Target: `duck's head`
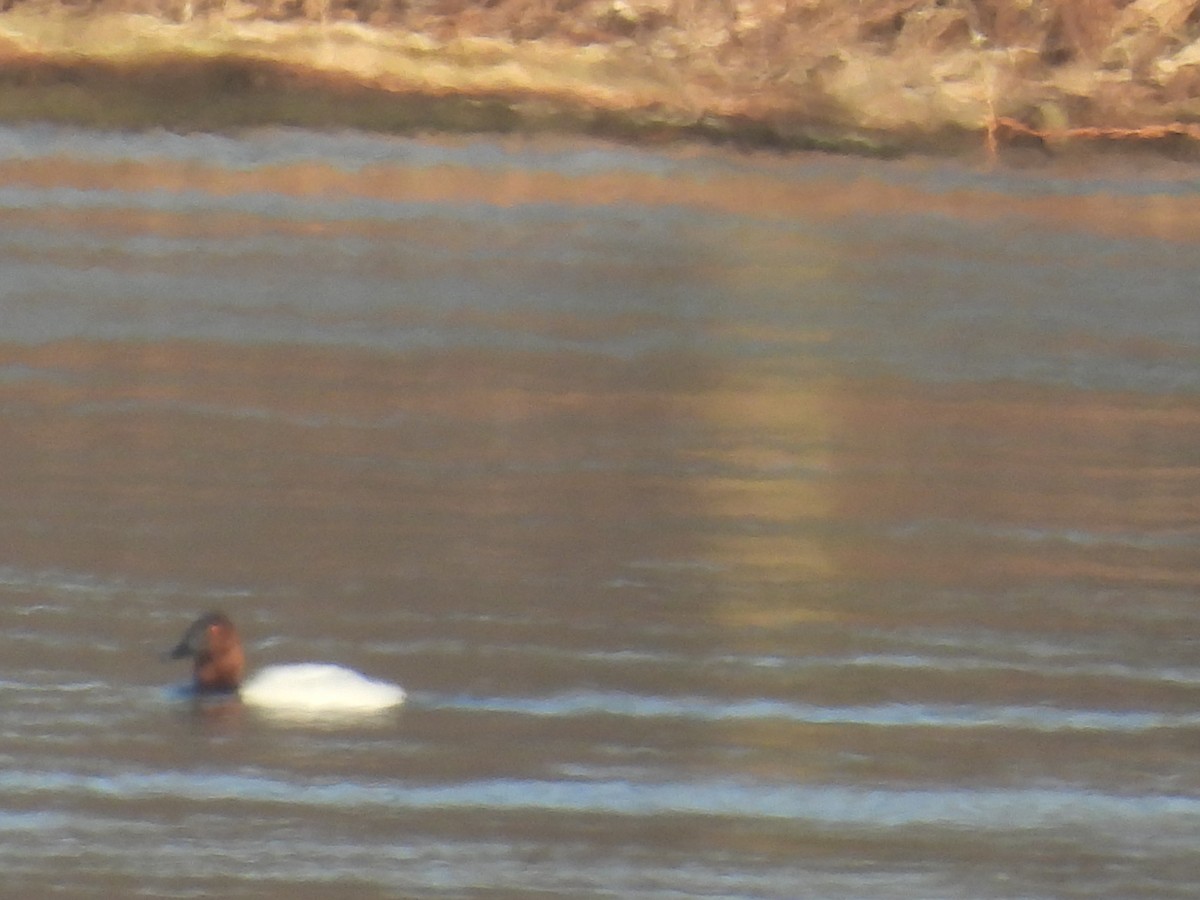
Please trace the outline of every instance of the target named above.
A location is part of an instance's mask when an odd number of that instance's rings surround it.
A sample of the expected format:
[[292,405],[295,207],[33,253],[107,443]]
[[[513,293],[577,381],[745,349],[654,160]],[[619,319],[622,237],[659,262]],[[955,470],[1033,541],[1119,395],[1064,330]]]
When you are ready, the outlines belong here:
[[194,658],[193,675],[195,690],[204,693],[229,692],[237,689],[241,684],[245,669],[245,658],[240,639],[232,622],[224,613],[210,612],[196,620],[185,632],[179,642],[169,653],[171,659]]

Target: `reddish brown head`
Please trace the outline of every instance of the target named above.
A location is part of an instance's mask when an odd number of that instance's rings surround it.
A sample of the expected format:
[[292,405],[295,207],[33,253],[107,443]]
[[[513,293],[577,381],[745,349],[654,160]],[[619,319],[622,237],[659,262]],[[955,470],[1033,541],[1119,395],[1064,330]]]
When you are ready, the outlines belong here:
[[199,692],[226,692],[236,690],[240,685],[245,671],[245,657],[237,631],[229,618],[221,612],[210,612],[197,620],[189,627],[169,656],[174,659],[190,657],[194,659],[193,675],[195,688]]

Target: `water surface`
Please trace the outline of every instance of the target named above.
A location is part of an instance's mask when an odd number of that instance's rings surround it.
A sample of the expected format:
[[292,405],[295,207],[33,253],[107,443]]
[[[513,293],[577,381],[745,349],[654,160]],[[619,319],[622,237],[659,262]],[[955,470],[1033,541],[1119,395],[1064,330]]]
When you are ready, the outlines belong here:
[[[32,128],[0,130],[0,797],[0,867],[12,896],[432,897],[1055,898],[1195,897],[1200,889],[1200,669],[1197,602],[1200,495],[1200,342],[1197,184],[1188,172],[979,171],[947,164],[639,151],[597,144],[411,140],[274,131],[232,137],[102,134]],[[187,674],[157,658],[198,612],[221,607],[242,625],[254,662],[332,661],[405,685],[411,700],[398,714],[298,722],[235,706],[196,711],[171,691]]]

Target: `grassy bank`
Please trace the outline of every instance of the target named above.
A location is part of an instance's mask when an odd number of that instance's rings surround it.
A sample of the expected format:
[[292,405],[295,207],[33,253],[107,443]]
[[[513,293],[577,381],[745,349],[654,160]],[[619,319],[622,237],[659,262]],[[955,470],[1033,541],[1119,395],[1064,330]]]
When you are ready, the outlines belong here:
[[1030,5],[1014,0],[614,0],[335,0],[103,0],[78,3],[10,0],[0,16],[0,119],[49,120],[113,127],[223,129],[262,124],[355,127],[381,131],[566,131],[645,141],[686,137],[790,148],[825,147],[872,152],[982,148],[987,142],[1100,143],[1141,139],[1187,155],[1197,143],[1190,126],[1200,119],[1200,0],[1060,0]]

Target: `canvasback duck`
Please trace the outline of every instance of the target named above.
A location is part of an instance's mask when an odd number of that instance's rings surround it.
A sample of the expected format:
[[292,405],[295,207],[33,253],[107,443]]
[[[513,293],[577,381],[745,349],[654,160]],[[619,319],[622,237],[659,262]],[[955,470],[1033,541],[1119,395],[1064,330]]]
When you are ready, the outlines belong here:
[[219,612],[210,612],[193,622],[169,654],[171,659],[193,658],[193,688],[198,697],[237,693],[245,703],[279,710],[305,713],[336,712],[369,712],[393,707],[405,701],[405,692],[398,685],[371,679],[355,671],[331,664],[292,664],[267,666],[245,680],[245,654],[236,629],[229,617]]

